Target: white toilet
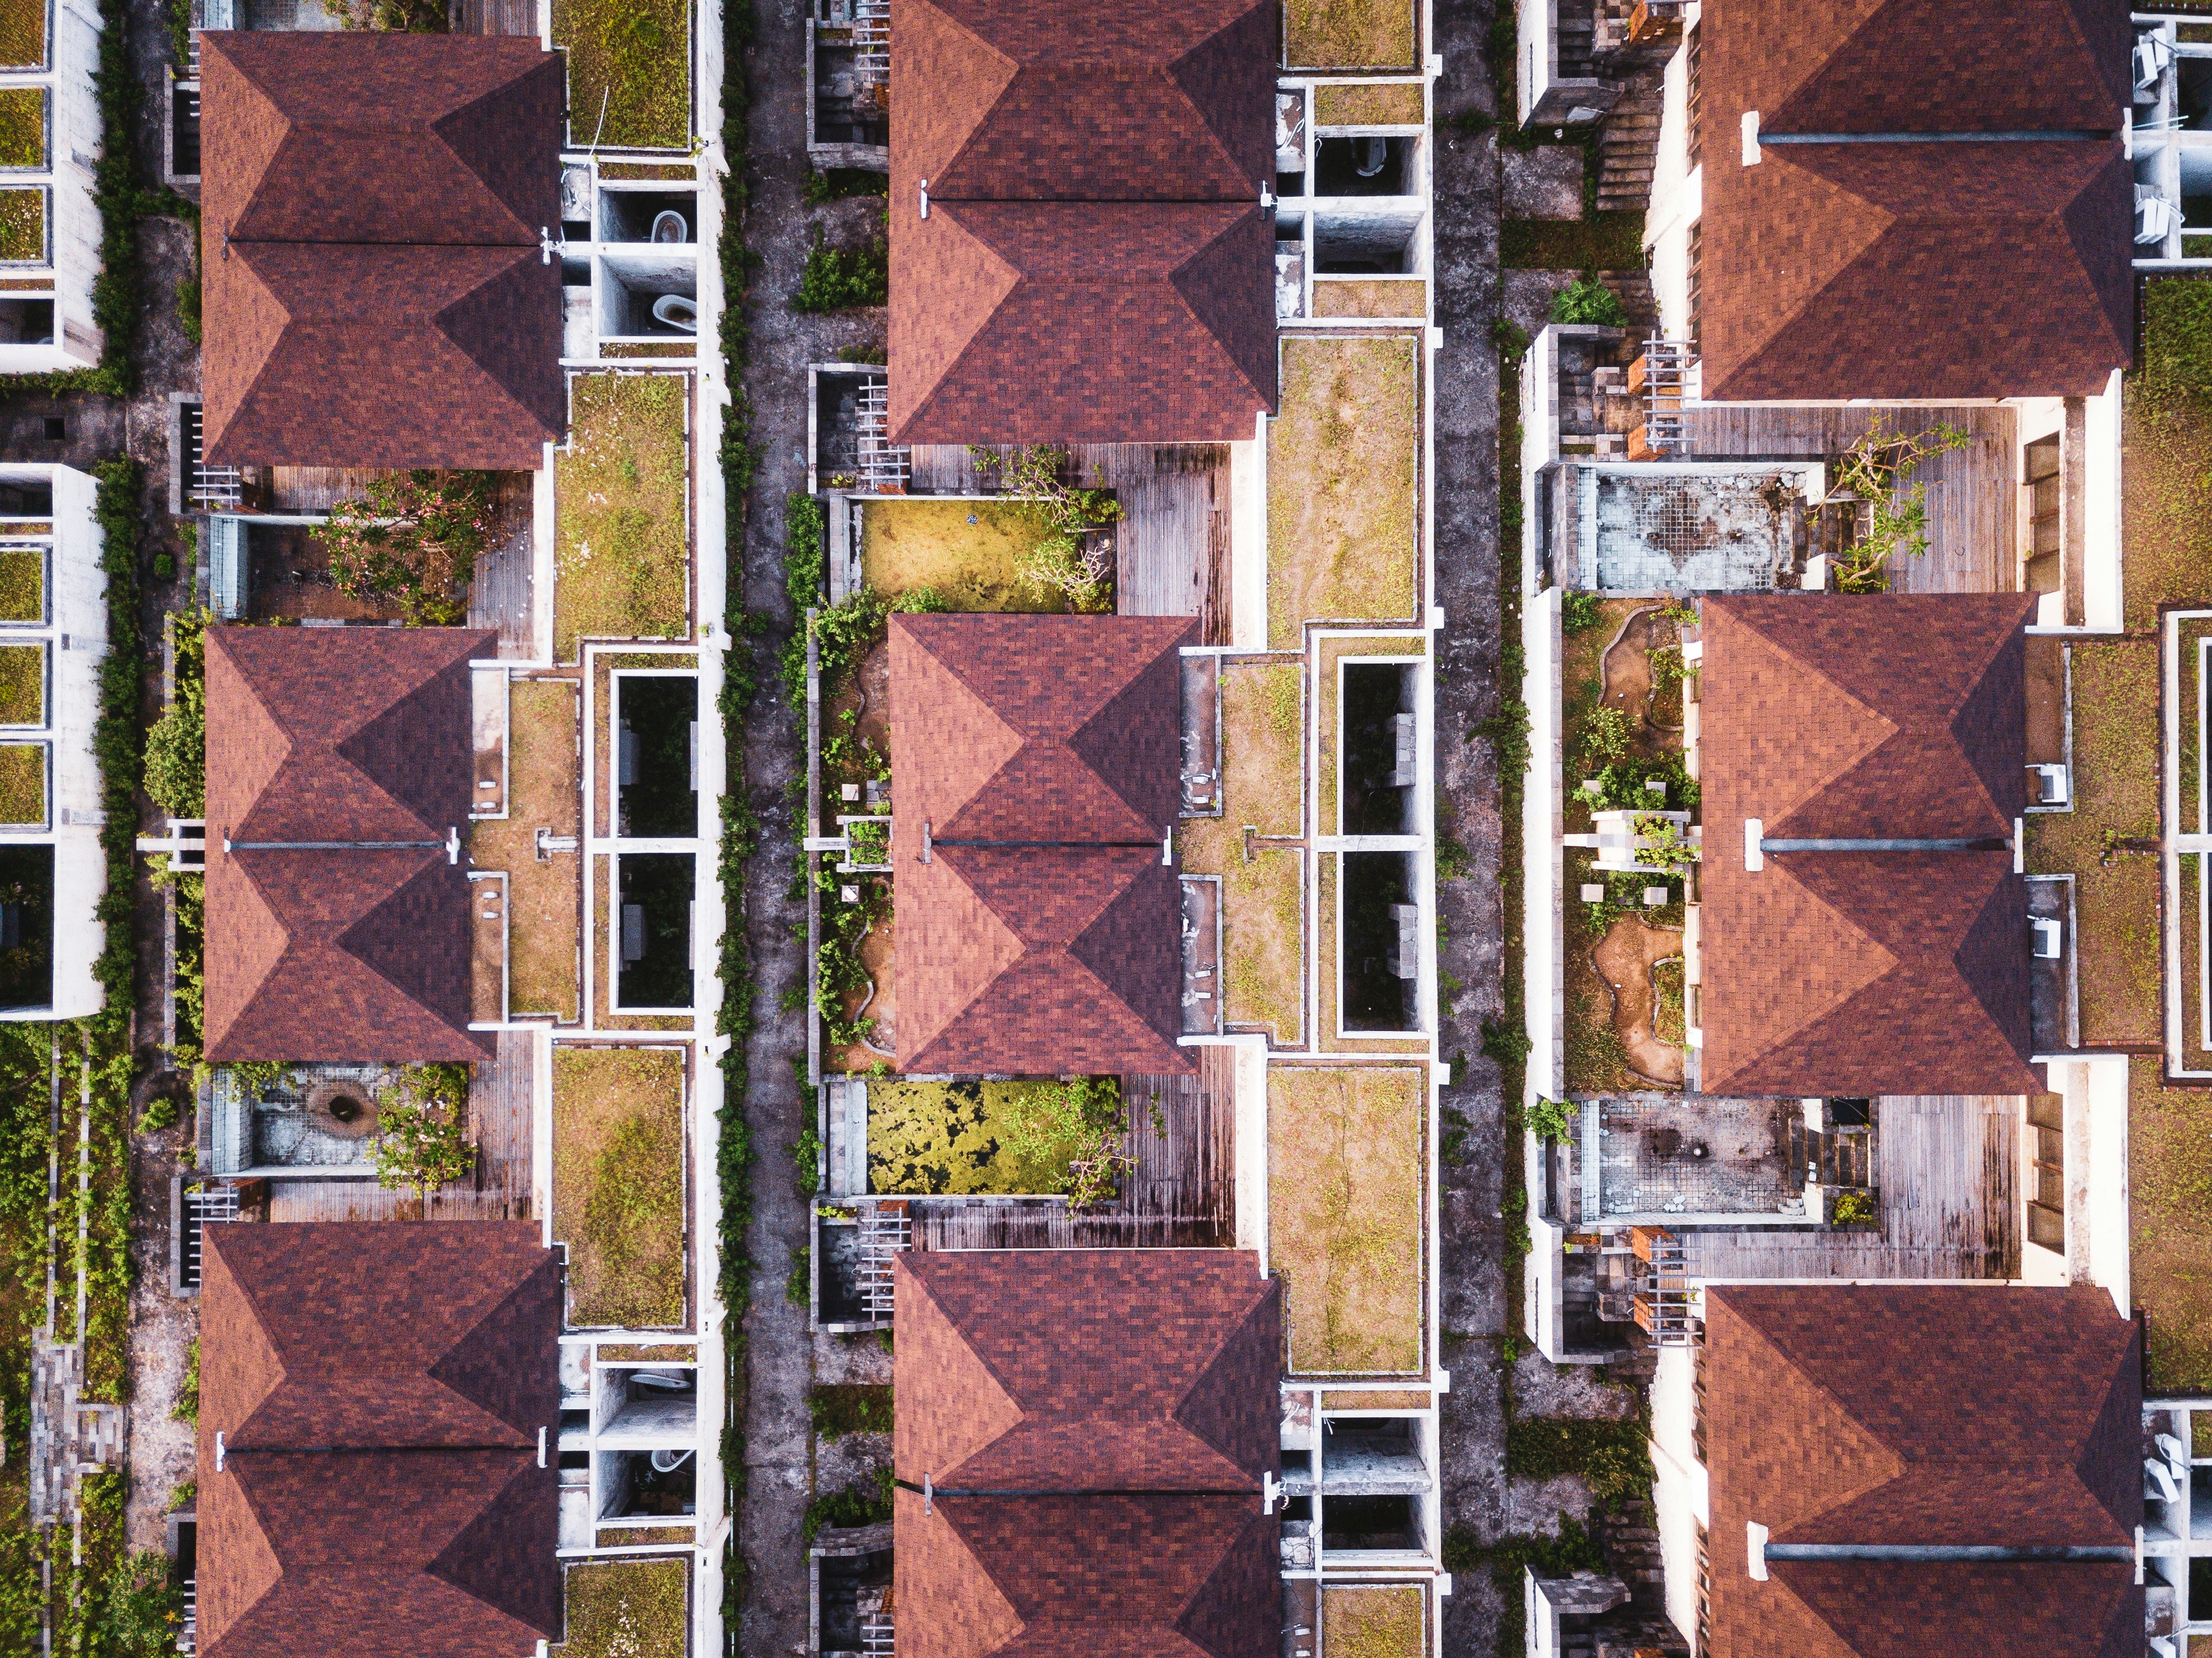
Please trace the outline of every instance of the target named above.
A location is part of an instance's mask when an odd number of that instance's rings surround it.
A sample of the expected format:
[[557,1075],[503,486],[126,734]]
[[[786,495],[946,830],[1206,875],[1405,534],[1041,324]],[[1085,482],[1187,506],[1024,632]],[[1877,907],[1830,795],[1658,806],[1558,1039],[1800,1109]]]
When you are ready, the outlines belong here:
[[684,295],[672,294],[662,295],[656,299],[652,308],[653,319],[665,326],[696,334],[697,331],[697,310],[695,300]]

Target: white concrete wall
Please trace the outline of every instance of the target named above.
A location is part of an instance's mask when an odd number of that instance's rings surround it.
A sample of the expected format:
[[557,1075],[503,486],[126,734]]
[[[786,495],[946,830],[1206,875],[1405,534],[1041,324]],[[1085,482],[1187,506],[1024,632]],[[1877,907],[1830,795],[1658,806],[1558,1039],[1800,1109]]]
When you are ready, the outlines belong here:
[[[2069,1067],[2083,1074],[2086,1180],[2082,1202],[2083,1260],[2087,1278],[2111,1295],[2122,1317],[2131,1315],[2129,1149],[2130,1056],[2114,1055]],[[2073,1158],[2071,1102],[2069,1099],[2068,1158]]]
[[1675,338],[1688,337],[1688,232],[1701,215],[1702,167],[1692,171],[1688,163],[1688,53],[1679,48],[1664,71],[1662,88],[1662,125],[1644,236],[1662,335]]
[[1524,601],[1522,636],[1527,664],[1522,693],[1529,708],[1531,759],[1523,796],[1524,991],[1528,1033],[1531,1046],[1527,1065],[1524,1102],[1564,1092],[1563,810],[1561,783],[1562,701],[1561,589],[1554,586]]
[[1231,643],[1238,650],[1267,649],[1267,416],[1257,416],[1257,434],[1254,441],[1230,444]]
[[2085,469],[2084,624],[2090,629],[2118,630],[2123,625],[2121,489],[2121,374],[2115,369],[2103,393],[2087,400],[2085,413]]
[[1698,1532],[1711,1521],[1707,1470],[1697,1460],[1693,1443],[1695,1351],[1685,1346],[1661,1347],[1651,1387],[1651,1455],[1656,1473],[1654,1507],[1662,1562],[1667,1614],[1686,1639],[1695,1640],[1697,1602],[1696,1561]]
[[1517,0],[1516,28],[1518,58],[1516,67],[1516,124],[1524,124],[1534,106],[1552,83],[1556,39],[1554,18],[1557,0]]

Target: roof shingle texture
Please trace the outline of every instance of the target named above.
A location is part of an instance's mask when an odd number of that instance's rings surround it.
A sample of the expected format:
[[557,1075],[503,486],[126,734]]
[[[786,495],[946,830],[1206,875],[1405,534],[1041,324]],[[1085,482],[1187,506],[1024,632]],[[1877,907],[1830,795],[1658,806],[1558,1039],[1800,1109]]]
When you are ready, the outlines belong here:
[[[2117,136],[2126,111],[2128,33],[2124,13],[2091,0],[2027,0],[2024,6],[1915,0],[1716,0],[1700,17],[1703,193],[1699,325],[1703,396],[1712,401],[2093,395],[2132,358],[2132,179]],[[1763,142],[1758,163],[1743,166],[1742,119],[1754,111],[1762,138],[1885,135],[1884,143]],[[2034,142],[1893,142],[1899,135],[1936,132],[2051,135]]]
[[[1180,810],[1180,647],[1196,637],[1186,618],[941,614],[893,616],[890,626],[890,741],[908,759],[891,835],[901,928],[893,964],[898,1068],[907,1072],[1040,1075],[1128,1071],[1188,1072],[1193,1066],[1181,1048],[1180,881],[1159,850]],[[958,842],[1052,842],[1004,847]]]
[[2090,1287],[1723,1285],[1707,1290],[1705,1357],[1712,1658],[1899,1658],[1925,1651],[1979,1651],[2003,1658],[2110,1658],[2142,1649],[2142,1598],[2130,1564],[1769,1559],[1766,1582],[1748,1576],[1747,1521],[1767,1527],[1771,1544],[2131,1546],[2142,1516],[2140,1330]]
[[[471,938],[467,873],[447,860],[448,832],[466,826],[472,782],[470,659],[494,654],[495,634],[462,629],[307,629],[211,627],[206,636],[209,845],[206,878],[205,1051],[211,1060],[477,1060],[490,1055],[490,1037],[470,1031]],[[375,849],[271,849],[236,843],[386,842]]]
[[1757,873],[1745,868],[1744,822],[1759,818],[1765,840],[2003,840],[2025,807],[2024,626],[2034,602],[2028,595],[1729,596],[1703,599],[1699,762],[1705,853],[1699,879],[1703,1085],[1711,1092],[1747,1094],[2008,1094],[2030,1092],[2027,892],[2007,851],[1767,851]]
[[204,37],[203,91],[206,258],[205,443],[214,464],[532,469],[565,423],[559,270],[540,254],[541,232],[558,222],[557,145],[566,94],[560,60],[527,39],[215,31]]
[[1166,1249],[902,1253],[894,1261],[902,1322],[896,1367],[894,1600],[900,1609],[901,1647],[914,1658],[1041,1658],[1078,1651],[1133,1658],[1269,1658],[1281,1632],[1277,1520],[1261,1513],[1261,1485],[1279,1466],[1280,1289],[1249,1252]]
[[558,1421],[556,1351],[562,1305],[558,1261],[526,1223],[356,1223],[211,1227],[205,1242],[201,1321],[203,1382],[198,1425],[198,1635],[207,1658],[275,1658],[308,1650],[346,1656],[417,1650],[442,1658],[511,1658],[562,1632],[554,1469],[538,1467],[538,1433]]
[[1274,400],[1273,231],[1257,203],[1273,177],[1273,69],[1280,15],[1273,0],[1206,0],[1194,8],[1133,0],[1079,12],[1042,10],[1006,0],[895,0],[892,32],[890,421],[896,442],[1066,443],[1247,440]]

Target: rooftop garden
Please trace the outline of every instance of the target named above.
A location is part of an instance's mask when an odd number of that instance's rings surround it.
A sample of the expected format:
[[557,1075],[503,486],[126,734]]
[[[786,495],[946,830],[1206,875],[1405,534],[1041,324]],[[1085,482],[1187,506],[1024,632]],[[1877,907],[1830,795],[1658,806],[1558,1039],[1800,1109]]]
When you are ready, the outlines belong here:
[[46,258],[46,191],[41,186],[0,189],[0,262],[42,263]]
[[507,872],[507,1005],[512,1017],[550,1016],[568,1023],[580,1018],[579,938],[580,922],[580,858],[574,853],[538,855],[535,835],[541,828],[559,837],[578,834],[580,803],[579,692],[574,681],[526,678],[509,684],[508,817],[475,823],[470,841],[471,861],[478,868]]
[[0,726],[40,726],[45,721],[45,647],[41,644],[0,646]]
[[1285,15],[1285,65],[1291,69],[1413,69],[1416,52],[1416,26],[1412,0],[1290,0]]
[[1379,278],[1316,280],[1313,288],[1314,313],[1316,317],[1381,319],[1418,319],[1426,314],[1426,283],[1419,278]]
[[1186,872],[1222,877],[1224,1021],[1231,1028],[1265,1029],[1279,1046],[1297,1044],[1302,1030],[1304,865],[1297,849],[1249,845],[1248,835],[1293,838],[1302,834],[1304,677],[1303,660],[1259,661],[1224,659],[1220,674],[1224,810],[1222,817],[1185,819],[1177,827],[1178,862]]
[[1269,1066],[1267,1076],[1268,1242],[1272,1267],[1284,1278],[1288,1370],[1296,1375],[1413,1373],[1422,1366],[1425,1072],[1422,1067]]
[[553,1234],[568,1243],[568,1323],[580,1327],[659,1327],[682,1325],[686,1308],[685,1154],[683,1055],[674,1049],[559,1046],[553,1059]]
[[46,748],[40,744],[0,744],[0,823],[13,826],[43,825],[47,819],[46,782]]
[[1424,89],[1419,84],[1356,85],[1322,83],[1313,88],[1313,118],[1316,127],[1387,125],[1421,125],[1425,124]]
[[43,67],[47,58],[47,0],[0,0],[0,69],[17,70]]
[[622,149],[686,149],[691,140],[690,9],[685,0],[552,0],[551,41],[568,49],[570,141],[577,147]]
[[1322,1650],[1338,1658],[1419,1658],[1427,1649],[1424,1589],[1417,1585],[1329,1585],[1322,1589]]
[[0,168],[42,168],[47,161],[47,94],[44,87],[0,88]]
[[1419,342],[1411,335],[1373,335],[1361,337],[1291,337],[1281,341],[1280,414],[1268,427],[1268,641],[1271,648],[1298,648],[1306,620],[1412,620],[1418,604],[1417,477],[1420,427]]
[[684,1658],[689,1648],[689,1570],[684,1559],[619,1559],[570,1564],[565,1573],[566,1643],[552,1649],[567,1658]]
[[1118,1078],[939,1082],[871,1078],[866,1084],[869,1188],[873,1193],[914,1195],[1069,1194],[1083,1204],[1110,1194],[1112,1174],[1124,1158],[1127,1126]]
[[556,452],[555,648],[556,660],[574,661],[580,638],[678,638],[690,631],[688,419],[690,378],[681,374],[579,374],[571,380],[571,429],[568,450]]
[[1054,533],[1035,512],[1018,503],[910,497],[871,501],[864,508],[861,545],[863,577],[867,587],[890,597],[926,592],[942,598],[944,608],[961,611],[1063,611],[1069,608],[1065,594],[1049,583],[1030,580],[1025,574],[1037,562],[1041,548]]
[[2146,1390],[2154,1394],[2199,1394],[2212,1391],[2212,1167],[2204,1151],[2212,1136],[2212,1090],[2163,1087],[2154,1056],[2140,1056],[2131,1063],[2128,1140],[2130,1206],[2130,1272],[2134,1305],[2146,1315]]
[[[1565,858],[1565,1022],[1566,1088],[1578,1096],[1682,1086],[1685,1072],[1680,971],[1686,892],[1685,862],[1655,852],[1654,868],[1600,873],[1588,850],[1570,848]],[[1563,781],[1566,833],[1589,833],[1594,810],[1647,808],[1697,812],[1699,792],[1685,768],[1681,749],[1686,671],[1678,632],[1685,613],[1649,602],[1571,592],[1563,596]],[[1589,885],[1604,889],[1596,903],[1582,896]],[[1663,902],[1650,906],[1646,896],[1663,891]]]
[[41,549],[27,547],[0,548],[0,623],[36,623],[45,620],[45,553]]

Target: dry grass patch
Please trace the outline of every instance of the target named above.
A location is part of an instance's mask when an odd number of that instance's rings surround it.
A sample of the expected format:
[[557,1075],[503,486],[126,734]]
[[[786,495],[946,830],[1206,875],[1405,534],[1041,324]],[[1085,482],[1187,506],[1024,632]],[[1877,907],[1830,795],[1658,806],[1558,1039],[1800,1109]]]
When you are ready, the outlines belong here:
[[1267,1096],[1269,1243],[1272,1265],[1285,1279],[1288,1366],[1293,1373],[1407,1373],[1421,1368],[1423,1307],[1423,1184],[1426,1077],[1421,1067],[1269,1067]]
[[684,1142],[682,1054],[673,1049],[562,1047],[555,1048],[553,1083],[553,1233],[569,1242],[570,1323],[581,1327],[653,1327],[681,1325],[685,1309]]
[[1271,836],[1295,836],[1301,832],[1303,811],[1303,703],[1304,666],[1303,662],[1229,662],[1221,671],[1224,822]]
[[1268,638],[1273,648],[1296,648],[1305,620],[1411,620],[1417,604],[1416,477],[1420,422],[1418,342],[1411,336],[1382,335],[1362,338],[1287,338],[1281,344],[1281,415],[1270,424],[1268,445]]
[[37,726],[45,723],[45,648],[41,644],[0,647],[0,726]]
[[862,573],[867,586],[893,597],[929,587],[953,610],[1059,613],[1066,608],[1063,594],[1024,580],[1021,568],[1050,532],[1027,509],[986,501],[913,499],[870,501],[862,512]]
[[1314,118],[1316,127],[1398,125],[1421,126],[1425,122],[1423,88],[1417,84],[1370,85],[1322,85],[1314,88]]
[[45,558],[43,552],[36,548],[0,548],[0,623],[37,623],[44,620],[45,603],[44,577]]
[[1344,69],[1412,69],[1416,51],[1414,15],[1411,0],[1291,0],[1285,13],[1285,64],[1291,68]]
[[46,0],[0,0],[0,68],[15,69],[37,68],[46,64],[47,53]]
[[1322,318],[1382,319],[1419,319],[1425,315],[1426,284],[1423,279],[1358,279],[1352,280],[1316,280],[1313,285],[1314,315]]
[[683,149],[690,139],[690,9],[684,0],[554,0],[551,21],[552,43],[568,49],[570,131],[573,145]]
[[2161,1087],[2155,1056],[2142,1056],[2131,1062],[2129,1131],[2130,1260],[2135,1305],[2146,1315],[2147,1388],[2150,1393],[2197,1394],[2212,1391],[2212,1090]]
[[41,825],[46,821],[46,750],[43,744],[0,744],[0,823],[10,825]]
[[682,375],[599,374],[577,375],[572,382],[571,451],[556,454],[555,645],[556,660],[573,661],[580,638],[674,638],[688,636],[690,611],[687,451],[689,378]]
[[1330,1586],[1322,1590],[1322,1650],[1335,1658],[1420,1658],[1426,1649],[1424,1590],[1416,1585]]
[[[554,1648],[568,1658],[683,1658],[687,1650],[690,1617],[688,1566],[684,1560],[632,1559],[569,1565],[565,1575],[566,1643]],[[625,1540],[638,1533],[623,1532]]]
[[1230,796],[1230,817],[1184,820],[1177,829],[1178,863],[1187,873],[1222,876],[1224,1021],[1230,1028],[1265,1029],[1277,1046],[1293,1046],[1302,1039],[1304,881],[1301,854],[1291,849],[1258,850],[1246,861],[1242,823],[1236,817],[1234,793]]
[[471,859],[478,868],[503,870],[507,873],[508,1005],[514,1017],[545,1016],[574,1023],[580,1013],[579,952],[581,923],[580,853],[555,853],[541,862],[536,855],[535,832],[542,827],[558,837],[577,835],[580,811],[579,701],[575,681],[521,679],[509,685],[509,817],[477,824],[471,836]]

